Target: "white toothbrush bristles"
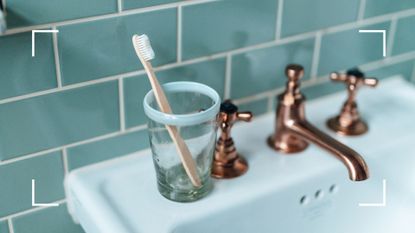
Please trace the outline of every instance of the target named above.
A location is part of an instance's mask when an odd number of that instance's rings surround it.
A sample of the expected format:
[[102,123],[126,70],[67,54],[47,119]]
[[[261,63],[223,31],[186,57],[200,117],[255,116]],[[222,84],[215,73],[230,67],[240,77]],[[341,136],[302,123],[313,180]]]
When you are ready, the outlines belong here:
[[134,47],[137,53],[139,53],[144,60],[147,61],[154,59],[155,55],[155,54],[151,46],[150,40],[146,34],[141,34],[143,35],[134,35],[133,37],[133,41]]

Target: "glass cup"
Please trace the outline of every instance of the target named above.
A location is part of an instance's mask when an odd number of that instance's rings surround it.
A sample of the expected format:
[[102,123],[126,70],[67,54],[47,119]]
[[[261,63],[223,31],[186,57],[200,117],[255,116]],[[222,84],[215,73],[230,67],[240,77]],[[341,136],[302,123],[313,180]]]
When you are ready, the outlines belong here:
[[[212,190],[213,186],[210,175],[217,130],[216,117],[219,111],[220,103],[220,98],[216,91],[205,85],[193,82],[171,82],[163,85],[163,89],[171,107],[173,114],[164,113],[160,111],[156,100],[152,90],[144,97],[144,110],[148,118],[148,132],[158,184],[158,189],[161,194],[168,199],[180,202],[188,202],[197,200],[205,196]],[[201,187],[195,187],[188,176],[181,162],[180,156],[175,145],[166,128],[166,125],[175,126],[189,149],[196,164],[198,174],[201,181]]]

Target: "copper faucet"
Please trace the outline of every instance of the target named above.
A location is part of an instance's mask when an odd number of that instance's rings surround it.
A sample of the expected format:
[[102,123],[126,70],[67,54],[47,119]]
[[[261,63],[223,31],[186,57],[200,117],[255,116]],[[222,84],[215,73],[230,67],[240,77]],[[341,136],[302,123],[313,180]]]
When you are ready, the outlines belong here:
[[245,173],[248,169],[248,163],[243,157],[239,155],[234,145],[234,142],[231,136],[231,129],[233,125],[236,121],[244,121],[249,122],[252,118],[252,112],[238,112],[237,106],[233,104],[230,100],[225,100],[221,105],[220,112],[218,116],[218,124],[222,131],[216,145],[214,159],[212,169],[212,176],[219,179],[228,178],[232,178],[237,177]]
[[353,181],[360,181],[368,179],[369,175],[368,168],[363,158],[357,152],[324,133],[308,122],[305,118],[305,111],[304,104],[305,98],[299,90],[300,80],[304,74],[303,66],[292,64],[287,66],[285,72],[288,79],[285,92],[278,96],[278,105],[276,115],[276,124],[275,133],[268,138],[268,144],[274,149],[286,153],[293,153],[302,151],[307,148],[309,142],[313,143],[321,147],[331,153],[343,163],[347,167],[349,174],[349,178]]
[[340,82],[344,82],[346,84],[348,92],[348,97],[342,108],[341,112],[339,115],[329,119],[327,123],[328,127],[338,133],[344,135],[360,135],[365,133],[368,131],[368,127],[366,123],[360,116],[357,105],[356,100],[355,101],[358,88],[364,85],[370,87],[374,87],[378,84],[378,80],[375,78],[366,78],[360,70],[356,69],[351,69],[345,74],[340,74],[335,72],[330,74],[330,79],[334,81]]

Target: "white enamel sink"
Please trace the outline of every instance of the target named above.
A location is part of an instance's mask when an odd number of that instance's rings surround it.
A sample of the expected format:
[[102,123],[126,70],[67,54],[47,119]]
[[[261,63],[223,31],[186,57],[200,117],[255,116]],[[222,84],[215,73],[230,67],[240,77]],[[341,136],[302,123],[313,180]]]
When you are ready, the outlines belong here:
[[[75,220],[81,223],[87,233],[213,233],[269,233],[273,232],[294,233],[304,232],[319,233],[325,232],[384,233],[397,232],[404,233],[415,232],[415,93],[415,88],[400,78],[393,78],[382,81],[377,89],[363,90],[359,94],[359,109],[371,128],[368,134],[358,137],[339,137],[325,128],[327,118],[337,113],[345,98],[344,94],[336,94],[306,103],[307,118],[315,125],[361,153],[368,164],[372,177],[366,182],[350,182],[346,168],[328,153],[312,145],[304,152],[290,156],[282,155],[268,148],[265,142],[268,135],[272,133],[274,125],[274,113],[257,118],[254,122],[236,125],[233,134],[239,152],[246,157],[250,165],[248,173],[237,179],[215,181],[215,187],[212,193],[200,201],[185,204],[172,202],[162,197],[157,191],[154,170],[149,151],[133,154],[124,158],[91,166],[72,172],[66,182],[70,211]],[[359,206],[359,203],[374,203],[379,206]],[[386,184],[384,192],[383,179]]]

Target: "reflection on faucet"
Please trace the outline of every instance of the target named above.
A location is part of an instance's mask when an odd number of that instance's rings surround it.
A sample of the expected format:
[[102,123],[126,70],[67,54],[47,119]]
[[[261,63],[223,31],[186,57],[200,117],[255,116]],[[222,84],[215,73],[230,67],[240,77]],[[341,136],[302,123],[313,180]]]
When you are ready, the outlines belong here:
[[288,78],[287,86],[285,92],[278,97],[279,102],[276,114],[276,127],[275,134],[268,138],[268,144],[276,150],[286,153],[293,153],[302,151],[308,146],[308,142],[311,142],[334,154],[347,168],[349,172],[349,176],[352,181],[360,181],[368,179],[369,175],[368,168],[362,157],[355,151],[343,144],[327,135],[309,123],[305,118],[304,102],[305,100],[299,89],[299,80],[303,77],[304,71],[302,66],[293,64],[286,67],[286,74]]

